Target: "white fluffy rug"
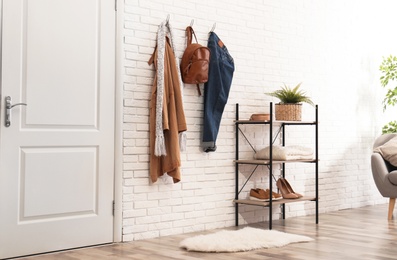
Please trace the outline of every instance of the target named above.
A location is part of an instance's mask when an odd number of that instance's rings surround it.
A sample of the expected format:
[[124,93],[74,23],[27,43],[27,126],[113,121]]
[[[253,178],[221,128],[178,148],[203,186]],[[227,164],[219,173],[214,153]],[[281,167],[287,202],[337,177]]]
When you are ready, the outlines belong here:
[[290,234],[273,230],[264,230],[250,227],[246,227],[239,230],[223,230],[212,234],[204,235],[200,235],[185,239],[180,243],[180,247],[189,251],[212,252],[230,252],[247,251],[262,248],[281,247],[290,243],[305,242],[314,240],[305,236]]

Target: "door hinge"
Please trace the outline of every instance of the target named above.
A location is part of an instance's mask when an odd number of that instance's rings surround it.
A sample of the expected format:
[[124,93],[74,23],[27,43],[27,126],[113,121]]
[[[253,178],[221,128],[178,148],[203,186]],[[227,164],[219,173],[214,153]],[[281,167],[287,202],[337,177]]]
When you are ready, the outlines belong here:
[[114,217],[115,213],[115,201],[113,201],[112,204],[112,214]]
[[114,7],[116,12],[117,10],[117,0],[113,0],[115,1],[115,6]]

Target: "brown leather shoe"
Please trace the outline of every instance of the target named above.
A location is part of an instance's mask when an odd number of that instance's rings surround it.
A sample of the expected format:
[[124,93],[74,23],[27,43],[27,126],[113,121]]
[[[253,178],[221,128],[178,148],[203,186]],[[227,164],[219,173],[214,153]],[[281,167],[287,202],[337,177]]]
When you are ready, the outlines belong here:
[[282,180],[282,178],[279,178],[276,183],[277,186],[281,193],[283,198],[286,199],[298,199],[299,197],[294,193],[288,190],[287,186],[286,185]]
[[[269,201],[270,199],[270,190],[268,189],[265,190],[258,188],[251,190],[250,195],[251,197],[251,193],[252,191],[253,195],[257,193],[258,194],[260,194],[256,196],[252,196],[254,200],[258,197],[260,198],[264,198],[264,201]],[[272,192],[272,200],[277,200],[282,199],[282,195],[275,192]]]
[[[281,194],[274,192],[272,192],[272,199],[275,200],[279,200],[283,198]],[[265,192],[270,193],[270,190],[268,189],[267,188]]]
[[270,200],[270,196],[269,192],[267,193],[262,189],[251,189],[250,192],[250,199],[253,200],[264,201],[268,201]]

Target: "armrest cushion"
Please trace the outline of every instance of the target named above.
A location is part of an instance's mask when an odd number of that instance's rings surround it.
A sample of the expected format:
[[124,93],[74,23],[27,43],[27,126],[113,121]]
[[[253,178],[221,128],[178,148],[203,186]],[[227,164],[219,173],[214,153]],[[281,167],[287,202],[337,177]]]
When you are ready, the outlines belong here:
[[387,161],[392,165],[396,167],[397,167],[397,137],[394,137],[382,145],[374,149],[374,152],[381,154],[383,158]]
[[397,185],[397,170],[395,171],[393,171],[389,173],[388,178],[391,183],[395,185]]

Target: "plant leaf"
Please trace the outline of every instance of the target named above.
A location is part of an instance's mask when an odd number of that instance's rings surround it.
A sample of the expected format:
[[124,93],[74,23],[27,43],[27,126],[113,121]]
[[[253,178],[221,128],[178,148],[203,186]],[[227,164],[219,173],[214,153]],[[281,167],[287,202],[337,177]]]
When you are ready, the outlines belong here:
[[292,89],[289,87],[284,83],[283,84],[284,86],[280,89],[270,93],[264,93],[270,96],[278,98],[280,101],[280,103],[293,103],[293,104],[305,102],[313,106],[315,106],[311,99],[307,96],[305,92],[299,89],[302,83],[302,82],[296,86]]

